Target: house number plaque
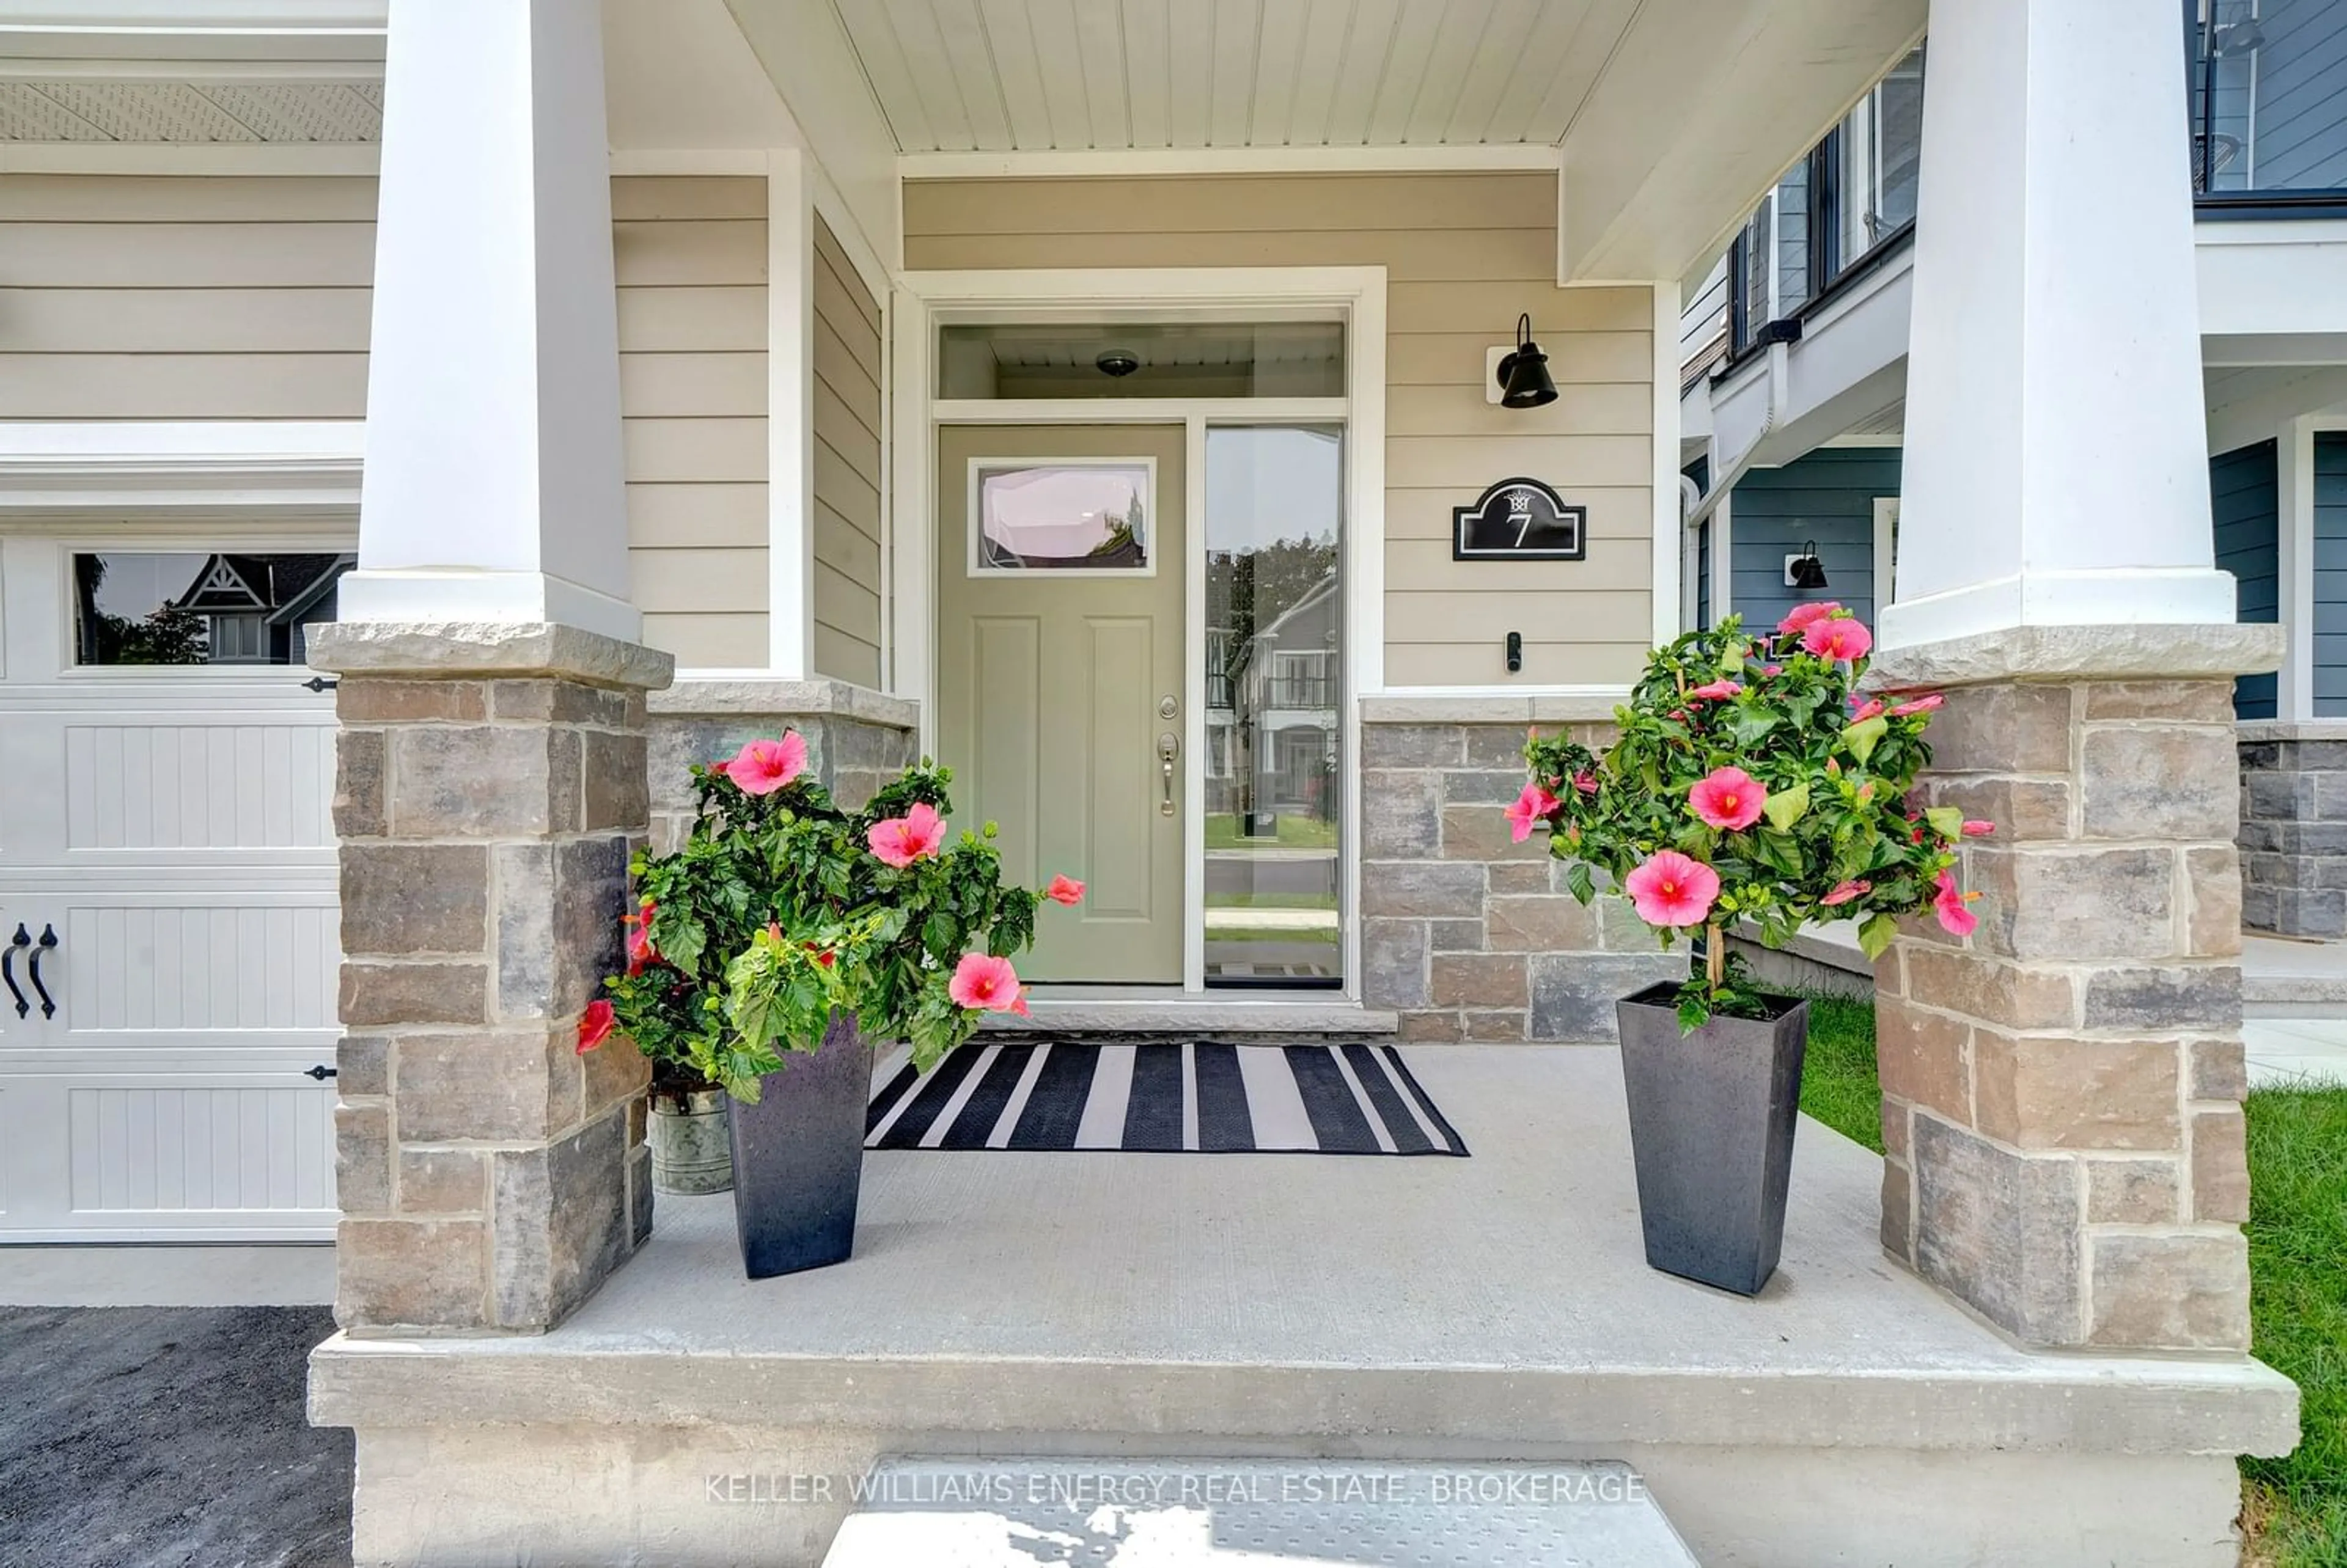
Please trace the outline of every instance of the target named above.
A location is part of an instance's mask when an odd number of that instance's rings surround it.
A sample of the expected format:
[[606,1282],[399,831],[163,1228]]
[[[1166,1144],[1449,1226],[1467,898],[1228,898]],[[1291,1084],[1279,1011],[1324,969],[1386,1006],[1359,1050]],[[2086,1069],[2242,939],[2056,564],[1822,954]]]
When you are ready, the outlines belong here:
[[1580,560],[1585,559],[1585,507],[1566,505],[1553,489],[1538,479],[1513,477],[1491,485],[1472,506],[1454,508],[1453,559],[1457,560]]

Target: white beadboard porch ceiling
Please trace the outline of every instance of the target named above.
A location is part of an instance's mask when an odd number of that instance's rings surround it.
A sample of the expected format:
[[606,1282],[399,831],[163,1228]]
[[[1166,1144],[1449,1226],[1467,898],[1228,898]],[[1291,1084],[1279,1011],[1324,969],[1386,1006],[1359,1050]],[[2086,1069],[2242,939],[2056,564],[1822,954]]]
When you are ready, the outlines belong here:
[[1554,144],[1561,140],[1643,0],[831,0],[902,152],[906,153]]

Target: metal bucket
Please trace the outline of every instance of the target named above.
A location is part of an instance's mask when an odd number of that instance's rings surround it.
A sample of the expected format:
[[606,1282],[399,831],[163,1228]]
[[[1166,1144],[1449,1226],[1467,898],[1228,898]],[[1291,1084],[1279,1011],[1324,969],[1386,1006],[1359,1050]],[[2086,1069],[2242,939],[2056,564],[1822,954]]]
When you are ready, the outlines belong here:
[[647,1137],[651,1152],[653,1184],[656,1193],[681,1195],[704,1195],[729,1192],[734,1182],[728,1126],[727,1098],[722,1091],[677,1091],[655,1090],[651,1098]]

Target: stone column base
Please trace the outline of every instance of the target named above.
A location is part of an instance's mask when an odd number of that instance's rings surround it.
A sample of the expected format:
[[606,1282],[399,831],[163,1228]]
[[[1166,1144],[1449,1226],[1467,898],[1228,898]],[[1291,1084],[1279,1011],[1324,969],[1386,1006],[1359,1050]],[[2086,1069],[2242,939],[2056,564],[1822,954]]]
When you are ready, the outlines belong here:
[[649,699],[650,781],[653,847],[662,853],[675,848],[690,829],[696,800],[688,768],[731,757],[749,740],[776,737],[787,727],[806,740],[810,771],[845,808],[860,809],[878,788],[918,759],[920,712],[917,702],[832,680],[775,681],[754,679],[687,680]]
[[1946,690],[1949,701],[1929,733],[1935,761],[1922,793],[1996,826],[1964,850],[1964,886],[1980,891],[1973,937],[1952,938],[1930,916],[1908,922],[1878,967],[1878,1027],[1886,1153],[1882,1235],[1888,1251],[2021,1339],[2038,1346],[2241,1350],[2249,1344],[2248,1193],[2241,1108],[2239,876],[2232,677],[2278,661],[2280,635],[2270,626],[2036,628],[1885,653],[1872,684]]
[[584,1301],[651,1230],[649,1151],[642,1146],[645,1061],[619,1039],[583,1057],[576,1050],[578,1019],[606,975],[620,968],[630,856],[649,831],[643,692],[671,678],[669,655],[564,626],[340,624],[313,630],[311,664],[340,675],[336,829],[341,840],[342,968],[337,1166],[340,1189],[337,1318],[351,1332],[543,1331]]
[[2238,726],[2241,798],[2239,842],[2243,862],[2243,921],[2248,928],[2277,935],[2318,939],[2347,938],[2347,720],[2302,722],[2255,721]]

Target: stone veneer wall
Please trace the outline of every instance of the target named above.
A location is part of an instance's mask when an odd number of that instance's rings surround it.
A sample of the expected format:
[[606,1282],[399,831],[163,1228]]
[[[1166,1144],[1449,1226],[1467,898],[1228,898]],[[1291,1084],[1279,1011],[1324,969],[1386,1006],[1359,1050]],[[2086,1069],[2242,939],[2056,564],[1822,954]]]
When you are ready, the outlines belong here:
[[[1949,701],[1932,725],[1929,798],[1997,825],[1963,852],[1979,927],[1968,940],[1951,938],[1929,917],[1908,921],[1876,968],[1885,1157],[1882,1236],[1887,1250],[2025,1342],[2044,1346],[2238,1351],[2250,1342],[2243,1059],[2240,1037],[2240,915],[2231,671],[2263,665],[2248,638],[2268,627],[2036,629],[1981,640],[1971,659],[1887,654],[1876,669],[1891,688],[1946,687]],[[2133,677],[2133,668],[2188,668],[2194,658],[2210,673],[2188,680]],[[1980,662],[2045,676],[1965,681]],[[2115,678],[2090,678],[2097,656],[2117,666]]]
[[2242,858],[2242,919],[2248,928],[2284,936],[2315,938],[2347,938],[2347,720],[2254,721],[2238,725],[2240,799],[2239,845]]
[[[1686,947],[1666,952],[1621,897],[1604,897],[1584,907],[1565,890],[1564,864],[1549,856],[1545,835],[1513,844],[1503,811],[1529,777],[1521,753],[1532,722],[1550,733],[1566,726],[1520,698],[1523,715],[1494,723],[1484,702],[1405,698],[1365,700],[1362,735],[1361,833],[1362,997],[1367,1007],[1398,1010],[1403,1040],[1610,1041],[1616,1038],[1615,1001],[1657,980],[1681,979],[1688,970]],[[1612,724],[1571,723],[1576,737],[1595,748],[1611,743]]]
[[649,758],[652,847],[665,852],[682,841],[692,818],[696,800],[688,768],[730,757],[748,740],[778,737],[785,728],[796,731],[808,743],[810,770],[845,807],[860,808],[884,781],[918,759],[918,704],[835,681],[687,680],[650,699]]
[[650,1233],[652,1195],[643,1132],[647,1062],[622,1041],[581,1056],[576,1021],[620,959],[630,853],[647,830],[644,690],[669,680],[668,655],[566,627],[339,624],[314,630],[313,664],[340,673],[334,824],[340,841],[342,1040],[337,1055],[338,1321],[352,1333],[544,1331],[587,1298]]

